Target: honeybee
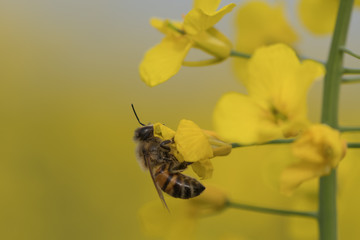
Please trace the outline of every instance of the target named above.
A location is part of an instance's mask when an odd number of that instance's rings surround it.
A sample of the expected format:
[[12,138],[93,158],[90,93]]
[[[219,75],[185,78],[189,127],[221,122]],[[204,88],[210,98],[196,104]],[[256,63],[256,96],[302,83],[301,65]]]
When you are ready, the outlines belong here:
[[145,170],[149,170],[150,175],[160,198],[164,205],[167,207],[162,191],[173,197],[178,198],[186,199],[195,197],[202,193],[206,188],[197,180],[181,173],[192,163],[188,162],[179,162],[177,158],[171,153],[170,144],[174,143],[174,139],[163,140],[154,136],[154,129],[152,125],[146,125],[141,123],[132,104],[132,106],[134,113],[138,121],[143,126],[135,129],[134,140],[137,143],[136,154],[137,159],[141,167]]

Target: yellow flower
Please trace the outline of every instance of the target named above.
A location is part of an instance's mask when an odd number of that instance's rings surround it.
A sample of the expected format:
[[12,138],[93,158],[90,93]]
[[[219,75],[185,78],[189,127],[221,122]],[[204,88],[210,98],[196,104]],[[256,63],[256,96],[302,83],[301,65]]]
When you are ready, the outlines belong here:
[[232,148],[231,145],[220,140],[213,132],[201,129],[192,121],[183,119],[180,122],[176,132],[160,123],[156,123],[153,125],[154,129],[154,136],[158,137],[164,140],[174,139],[174,142],[171,146],[172,155],[173,153],[181,163],[183,161],[194,163],[191,164],[192,168],[197,175],[203,179],[211,177],[213,169],[210,159],[216,156],[223,156],[229,154]]
[[199,196],[185,201],[172,198],[168,200],[170,211],[170,215],[158,201],[155,201],[145,204],[139,211],[141,221],[145,234],[152,237],[175,240],[190,239],[194,239],[197,226],[201,217],[220,212],[225,206],[227,196],[223,191],[212,186],[206,186],[206,190]]
[[[298,12],[301,20],[305,26],[310,31],[315,34],[328,34],[332,32],[334,28],[338,9],[339,5],[339,0],[301,0],[299,3]],[[356,0],[354,5],[360,6],[360,0]]]
[[324,74],[325,70],[322,65],[311,60],[299,61],[294,51],[284,44],[278,44],[270,46],[259,48],[253,55],[249,62],[247,69],[247,77],[243,82],[248,91],[248,95],[232,92],[224,94],[216,105],[213,116],[215,130],[224,140],[242,143],[252,143],[268,141],[274,139],[279,138],[296,136],[301,129],[308,124],[307,116],[306,97],[308,89],[313,81]]
[[[179,71],[188,52],[192,47],[200,49],[215,57],[215,59],[199,62],[200,65],[216,63],[222,61],[230,55],[231,47],[231,43],[226,37],[213,27],[223,16],[231,11],[235,6],[235,4],[229,4],[217,11],[216,10],[220,4],[220,0],[208,0],[210,1],[197,0],[194,4],[194,8],[185,16],[183,23],[174,21],[155,19],[151,19],[151,25],[156,28],[165,35],[164,39],[157,45],[151,49],[145,54],[144,58],[139,67],[140,75],[143,81],[150,86],[155,86],[164,82],[173,76]],[[194,63],[189,63],[189,65],[194,65]]]
[[[284,12],[284,8],[282,5],[272,6],[265,2],[256,1],[252,1],[246,3],[238,9],[235,22],[236,26],[236,33],[235,50],[252,55],[256,48],[277,43],[284,43],[289,45],[293,45],[298,40],[298,36],[287,20]],[[236,74],[241,81],[244,77],[244,74],[248,60],[243,58],[233,58],[233,66]]]
[[331,170],[336,168],[342,158],[344,158],[347,148],[345,140],[340,137],[340,133],[326,125],[321,124],[317,124],[310,127],[293,143],[292,147],[294,156],[301,161],[292,164],[283,171],[281,178],[281,191],[286,194],[290,194],[301,184],[306,181],[311,179],[330,174]]

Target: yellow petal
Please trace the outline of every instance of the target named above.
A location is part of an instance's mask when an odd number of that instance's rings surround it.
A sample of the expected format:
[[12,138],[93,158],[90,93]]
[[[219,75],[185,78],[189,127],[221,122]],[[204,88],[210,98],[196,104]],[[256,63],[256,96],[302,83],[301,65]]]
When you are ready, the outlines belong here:
[[302,183],[311,179],[329,174],[333,168],[336,168],[341,159],[345,156],[346,148],[345,142],[341,138],[339,132],[323,124],[315,124],[310,127],[292,144],[293,154],[300,161],[290,165],[284,170],[281,176],[281,191],[286,194],[290,194]]
[[173,21],[165,20],[157,18],[151,18],[150,23],[151,25],[162,33],[166,35],[170,34],[174,34],[178,36],[181,35],[180,33],[173,28],[172,29],[171,25],[175,27],[177,29],[182,30],[183,26],[182,22],[177,21]]
[[140,65],[139,69],[142,80],[149,86],[155,86],[162,83],[166,81],[177,73],[180,69],[183,61],[186,56],[192,45],[192,42],[185,37],[179,37],[168,35],[162,41],[162,42],[155,46],[146,53],[143,60]]
[[194,172],[202,179],[207,179],[212,177],[213,170],[213,166],[210,160],[208,159],[204,159],[206,160],[202,160],[195,162],[191,165]]
[[207,29],[207,33],[211,35],[213,38],[217,39],[230,48],[232,47],[232,42],[223,34],[215,28],[214,27],[210,27],[212,28]]
[[185,16],[184,21],[184,29],[187,34],[194,35],[206,30],[213,26],[219,21],[220,21],[222,17],[231,11],[236,5],[232,3],[230,4],[225,6],[221,9],[219,11],[208,13],[199,8],[193,9]]
[[232,145],[221,140],[219,136],[214,132],[213,131],[203,130],[203,131],[208,139],[209,144],[211,145],[214,157],[217,156],[225,156],[231,153],[232,147]]
[[270,46],[258,48],[249,61],[248,68],[248,77],[244,83],[250,95],[253,97],[261,99],[268,99],[274,96],[282,95],[289,89],[284,89],[283,85],[288,82],[295,84],[295,74],[297,73],[297,69],[300,67],[300,63],[295,53],[291,48],[284,44],[276,44]]
[[[237,12],[235,21],[236,27],[236,31],[235,50],[245,53],[252,54],[256,48],[277,43],[284,43],[289,45],[293,45],[298,40],[298,36],[294,29],[290,24],[285,15],[285,11],[283,5],[278,5],[272,6],[265,2],[259,1],[249,1],[240,7]],[[233,58],[233,68],[237,77],[241,81],[246,78],[246,67],[247,59],[239,58]]]
[[299,78],[303,79],[306,83],[305,86],[308,86],[313,83],[314,79],[316,79],[324,76],[326,71],[324,65],[318,62],[311,60],[305,60],[301,62],[301,67],[299,70]]
[[306,101],[307,93],[311,83],[317,78],[325,73],[325,69],[322,64],[307,60],[300,63],[294,51],[286,45],[282,44],[276,44],[270,46],[257,49],[248,63],[247,79],[244,83],[251,97],[264,108],[276,109],[277,112],[284,115],[288,121],[299,119],[306,119]]
[[307,117],[307,106],[306,102],[307,98],[307,94],[312,83],[316,80],[322,78],[325,74],[325,67],[321,64],[317,62],[310,60],[305,60],[300,63],[300,65],[294,73],[292,78],[288,78],[293,81],[283,81],[281,88],[286,90],[281,92],[277,97],[273,97],[274,101],[274,105],[277,105],[277,102],[286,102],[286,111],[293,120],[297,118],[301,118],[305,120]]
[[208,141],[203,131],[192,121],[183,119],[180,122],[177,130],[175,136],[175,144],[177,149],[181,154],[184,158],[185,161],[190,162],[195,162],[213,157],[213,154],[211,146]]
[[265,2],[259,1],[252,1],[244,4],[238,9],[235,22],[237,31],[236,34],[236,50],[247,53],[252,53],[257,48],[266,45],[277,43],[284,43],[290,45],[297,41],[298,37],[295,31],[286,18],[284,7],[281,5],[272,6]]
[[337,130],[333,129],[326,125],[322,124],[315,124],[310,127],[294,142],[293,147],[293,152],[295,156],[305,162],[325,165],[330,167],[335,168],[344,156],[346,151],[346,147],[344,147],[344,141]]
[[225,206],[227,200],[227,196],[225,192],[224,191],[213,186],[209,185],[210,186],[206,186],[206,188],[204,192],[199,196],[195,198],[191,198],[189,201],[190,205],[191,206],[195,208],[195,211],[199,211],[199,215],[202,216],[216,213],[222,210]]
[[225,140],[229,142],[236,142],[244,144],[249,144],[258,142],[262,142],[281,137],[281,130],[273,124],[265,119],[264,113],[257,103],[247,96],[235,92],[231,92],[222,96],[216,105],[213,115],[214,128],[219,135]]
[[299,2],[298,13],[302,22],[312,33],[317,34],[328,34],[332,32],[335,24],[336,16],[339,4],[339,1],[317,0],[302,0]]
[[195,9],[198,8],[204,11],[204,12],[209,14],[210,13],[215,12],[220,4],[221,0],[194,0],[193,8]]
[[295,73],[294,71],[295,78],[293,82],[289,81],[285,81],[283,87],[288,90],[283,93],[283,99],[288,99],[289,103],[289,111],[294,112],[298,110],[295,110],[300,108],[299,104],[302,104],[306,102],[307,93],[312,83],[316,80],[322,78],[325,74],[325,69],[324,65],[314,61],[310,60],[305,60],[301,62],[301,63]]
[[160,123],[155,123],[154,125],[153,123],[154,132],[154,136],[157,137],[158,137],[164,140],[168,140],[172,139],[175,135],[175,131],[171,129]]
[[291,195],[295,189],[301,185],[304,182],[313,178],[328,174],[330,173],[331,169],[330,167],[325,167],[324,169],[324,166],[320,164],[316,164],[305,162],[299,162],[301,163],[296,163],[288,167],[282,172],[281,179],[281,183],[280,190],[283,194],[287,195]]
[[250,143],[267,141],[272,139],[294,137],[309,124],[307,117],[307,107],[306,102],[307,92],[311,83],[318,77],[324,74],[325,70],[322,64],[307,60],[301,63],[292,49],[284,44],[276,44],[270,46],[262,47],[257,49],[247,64],[247,74],[244,83],[249,93],[248,97],[238,94],[233,93],[220,99],[215,109],[214,117],[215,129],[226,141],[236,141],[242,143]]
[[192,38],[195,42],[195,47],[200,49],[216,57],[217,58],[223,59],[228,58],[230,54],[232,49],[232,43],[227,37],[217,30],[215,28],[211,27],[206,31],[200,33]]

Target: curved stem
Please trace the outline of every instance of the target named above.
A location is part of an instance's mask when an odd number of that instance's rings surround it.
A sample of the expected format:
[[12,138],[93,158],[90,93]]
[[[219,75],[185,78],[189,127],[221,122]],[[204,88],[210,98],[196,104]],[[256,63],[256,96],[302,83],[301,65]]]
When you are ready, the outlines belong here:
[[317,214],[316,212],[298,211],[287,210],[271,208],[255,206],[254,205],[250,205],[228,201],[225,206],[229,208],[231,208],[245,210],[258,212],[270,214],[284,215],[289,216],[295,216],[304,217],[317,218]]

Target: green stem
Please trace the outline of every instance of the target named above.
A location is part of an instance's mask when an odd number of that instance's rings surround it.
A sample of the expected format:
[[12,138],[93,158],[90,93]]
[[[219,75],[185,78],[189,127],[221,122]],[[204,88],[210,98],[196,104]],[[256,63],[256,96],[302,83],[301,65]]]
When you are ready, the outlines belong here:
[[360,77],[356,78],[345,78],[341,79],[341,82],[344,84],[359,83],[360,83]]
[[353,143],[349,142],[351,143],[347,143],[347,147],[350,148],[360,148],[360,143]]
[[344,132],[353,132],[360,131],[360,126],[350,126],[352,127],[346,126],[347,127],[343,126],[340,126],[339,129],[339,131]]
[[[258,146],[274,144],[288,144],[294,142],[294,139],[277,139],[279,140],[275,140],[264,143],[258,144],[245,144],[235,143],[231,143],[233,149],[234,148],[247,147]],[[350,148],[358,148],[360,147],[360,143],[355,143],[349,142],[351,143],[347,143],[347,147]],[[357,127],[355,131],[359,131],[360,129],[358,128]]]
[[[324,82],[324,90],[321,121],[333,128],[338,129],[338,111],[339,89],[341,81],[341,76],[343,72],[343,56],[344,52],[340,48],[345,45],[348,28],[353,4],[354,0],[341,0],[338,12],[335,28],[333,35],[329,56],[326,66],[326,70],[327,70]],[[330,175],[321,177],[319,185],[319,240],[337,240],[337,221],[336,198],[336,170],[333,170]]]
[[[244,58],[249,59],[247,58],[251,58],[251,54],[247,54],[242,52],[239,52],[235,50],[232,50],[230,54],[230,56]],[[302,60],[312,60],[320,63],[324,65],[325,65],[325,62],[323,61],[317,60],[310,58],[302,56],[297,56]]]
[[243,58],[247,58],[247,59],[251,57],[251,55],[249,54],[244,53],[235,51],[236,50],[232,50],[230,54],[230,56],[233,56]]
[[244,204],[231,202],[231,201],[226,202],[226,207],[231,208],[258,212],[270,214],[284,215],[291,216],[297,216],[304,217],[317,218],[317,213],[315,212],[298,211],[286,210],[271,208],[262,207]]
[[245,144],[235,143],[231,143],[232,147],[232,148],[247,147],[263,145],[276,144],[286,144],[291,143],[295,140],[293,139],[275,139],[277,140],[273,140],[268,142],[256,144]]
[[359,59],[360,59],[360,55],[356,54],[350,50],[345,47],[341,47],[340,49],[344,52],[351,56],[356,58]]
[[[343,68],[342,72],[344,73],[342,74],[360,74],[360,69],[356,68]],[[348,0],[351,1],[353,0]]]

